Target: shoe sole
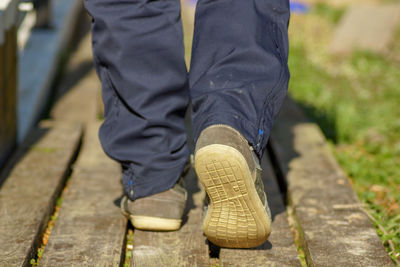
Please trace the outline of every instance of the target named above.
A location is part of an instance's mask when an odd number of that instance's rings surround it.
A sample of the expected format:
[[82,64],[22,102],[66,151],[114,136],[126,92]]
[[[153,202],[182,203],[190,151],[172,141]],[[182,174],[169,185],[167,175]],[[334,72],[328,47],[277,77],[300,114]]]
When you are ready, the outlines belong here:
[[172,219],[168,219],[157,217],[143,216],[139,216],[129,215],[129,218],[132,224],[135,228],[135,229],[153,231],[174,231],[179,229],[181,224],[182,220]]
[[270,233],[270,226],[271,222],[263,205],[257,194],[250,170],[246,161],[242,154],[234,148],[229,146],[218,144],[212,144],[204,147],[198,150],[195,157],[195,170],[210,199],[210,204],[204,222],[204,233],[211,242],[221,247],[236,248],[249,248],[258,246],[264,243],[267,239]]

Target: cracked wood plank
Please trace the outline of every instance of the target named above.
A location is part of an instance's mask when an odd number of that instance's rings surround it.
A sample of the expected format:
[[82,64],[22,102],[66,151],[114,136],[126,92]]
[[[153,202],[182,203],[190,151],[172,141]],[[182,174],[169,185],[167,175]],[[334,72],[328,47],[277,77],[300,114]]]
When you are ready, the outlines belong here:
[[300,226],[300,234],[303,238],[303,246],[305,250],[307,263],[311,266],[368,266],[394,266],[386,252],[374,228],[366,215],[360,208],[360,203],[354,192],[346,175],[337,162],[327,143],[323,134],[317,125],[308,121],[303,113],[291,99],[287,99],[282,109],[278,120],[272,132],[271,145],[276,156],[280,168],[288,183],[288,196],[290,203],[293,207],[296,219]]
[[[32,146],[20,148],[21,158],[16,162],[4,183],[0,191],[0,266],[18,266],[27,265],[30,259],[34,257],[42,234],[47,224],[48,219],[55,205],[55,201],[63,186],[67,175],[70,169],[70,165],[79,146],[82,130],[78,124],[65,124],[59,123],[49,127],[42,127],[30,135],[36,140]],[[23,149],[28,151],[22,153]]]
[[88,124],[82,150],[74,167],[72,175],[68,183],[68,188],[64,196],[59,215],[57,219],[40,263],[41,266],[120,266],[124,250],[127,221],[121,214],[119,208],[115,203],[121,196],[122,188],[120,183],[121,169],[119,164],[108,158],[102,150],[98,140],[97,133],[100,122]]

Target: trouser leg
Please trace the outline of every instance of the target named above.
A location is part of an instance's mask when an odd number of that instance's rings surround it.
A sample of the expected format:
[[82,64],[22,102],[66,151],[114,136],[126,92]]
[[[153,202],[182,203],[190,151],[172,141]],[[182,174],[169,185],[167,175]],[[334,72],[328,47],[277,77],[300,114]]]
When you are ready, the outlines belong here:
[[131,200],[167,190],[172,187],[179,177],[189,156],[184,125],[184,115],[189,99],[187,87],[188,83],[186,67],[184,61],[184,49],[182,39],[182,30],[180,18],[180,0],[85,0],[85,7],[92,16],[93,51],[95,66],[102,83],[103,100],[105,105],[105,120],[100,129],[99,136],[103,148],[108,155],[123,165],[123,183],[125,192]]
[[203,129],[210,125],[217,124],[228,124],[241,132],[255,149],[256,153],[261,157],[266,145],[274,119],[279,110],[287,91],[289,72],[287,67],[288,47],[287,29],[289,18],[289,0],[199,0],[196,8],[195,27],[190,74],[190,92],[192,103],[193,133],[195,141]]

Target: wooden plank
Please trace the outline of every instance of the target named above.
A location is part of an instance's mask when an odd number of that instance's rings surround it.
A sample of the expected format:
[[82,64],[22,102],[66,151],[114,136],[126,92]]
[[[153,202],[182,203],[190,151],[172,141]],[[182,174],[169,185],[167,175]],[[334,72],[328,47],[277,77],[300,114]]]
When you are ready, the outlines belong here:
[[294,244],[293,234],[291,232],[287,217],[286,210],[273,170],[271,163],[267,155],[265,155],[262,160],[263,175],[262,176],[272,216],[272,232],[267,242],[257,248],[251,249],[221,249],[220,258],[223,266],[301,266],[296,248]]
[[52,25],[51,29],[43,29],[32,32],[27,42],[20,55],[18,72],[24,75],[19,75],[18,86],[18,109],[17,113],[18,119],[18,134],[17,139],[20,141],[28,134],[29,130],[38,120],[48,100],[52,83],[57,73],[62,54],[66,52],[68,44],[73,36],[73,31],[78,20],[77,18],[82,9],[82,1],[78,0],[58,0],[53,2]]
[[98,78],[94,69],[92,68],[88,73],[77,82],[57,103],[52,110],[51,115],[55,120],[64,121],[76,121],[86,123],[94,121],[98,118],[100,113],[99,109],[98,100],[97,102],[100,86]]
[[41,266],[120,266],[123,255],[127,220],[121,215],[119,207],[114,202],[121,196],[122,188],[120,182],[121,170],[119,165],[107,157],[102,150],[97,135],[99,122],[88,125],[81,153],[73,169],[73,173],[68,184],[68,189],[64,196],[58,219],[56,221],[40,263]]
[[393,266],[393,265],[367,216],[358,208],[360,204],[345,174],[335,159],[322,133],[317,125],[308,121],[303,113],[289,98],[285,103],[272,133],[271,144],[280,168],[288,183],[288,197],[294,210],[295,216],[300,226],[300,234],[303,238],[303,246],[305,250],[307,263],[311,266],[367,266]]
[[87,33],[80,42],[76,49],[71,55],[61,82],[57,90],[58,100],[52,109],[50,116],[56,120],[65,121],[74,121],[86,123],[97,119],[100,113],[98,103],[98,97],[101,86],[93,65],[92,59],[91,42],[91,34]]
[[43,127],[38,130],[36,135],[37,141],[16,164],[1,188],[0,193],[0,266],[19,266],[27,264],[34,255],[39,244],[41,235],[47,225],[48,218],[54,207],[55,200],[60,193],[69,170],[69,166],[78,148],[82,131],[81,127],[76,124],[57,124],[49,128]]
[[203,189],[198,185],[196,175],[192,169],[185,179],[185,186],[188,191],[188,200],[185,213],[187,217],[184,221],[183,225],[179,231],[171,232],[153,232],[137,230],[134,231],[133,246],[131,266],[210,266],[208,255],[208,247],[205,236],[203,235],[202,222],[202,210],[205,193]]

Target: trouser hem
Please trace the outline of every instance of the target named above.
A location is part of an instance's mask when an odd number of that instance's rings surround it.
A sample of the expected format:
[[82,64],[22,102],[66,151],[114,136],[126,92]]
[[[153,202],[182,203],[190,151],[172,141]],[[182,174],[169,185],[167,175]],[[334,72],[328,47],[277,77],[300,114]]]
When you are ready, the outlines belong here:
[[187,163],[185,160],[185,163],[174,168],[164,171],[157,176],[149,177],[145,179],[140,179],[136,177],[134,171],[134,167],[131,165],[123,171],[122,180],[125,195],[131,200],[133,200],[156,194],[167,190],[173,187],[176,183],[180,177]]
[[[199,136],[201,132],[206,128],[212,125],[221,124],[230,126],[238,131],[244,136],[251,146],[255,147],[260,140],[261,140],[259,136],[259,131],[255,124],[250,121],[231,111],[224,112],[220,112],[219,114],[209,114],[201,119],[200,118],[199,122],[193,123],[194,127],[193,128],[193,135],[194,143],[196,143]],[[260,157],[262,152],[256,154]]]

